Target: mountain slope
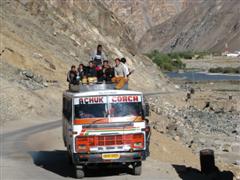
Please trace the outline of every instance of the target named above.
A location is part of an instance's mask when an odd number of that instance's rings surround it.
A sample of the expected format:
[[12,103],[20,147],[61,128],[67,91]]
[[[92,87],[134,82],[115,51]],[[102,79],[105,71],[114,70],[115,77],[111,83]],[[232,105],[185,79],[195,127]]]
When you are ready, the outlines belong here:
[[230,0],[226,1],[218,0],[210,0],[208,1],[200,1],[197,3],[190,5],[190,7],[185,10],[178,15],[165,22],[150,29],[143,37],[140,41],[138,45],[142,52],[148,52],[155,49],[168,52],[173,51],[180,51],[191,50],[202,51],[206,50],[217,51],[223,51],[227,45],[230,51],[239,49],[240,45],[240,0]]
[[28,119],[34,120],[39,119],[46,119],[47,115],[56,118],[61,117],[61,100],[62,93],[67,87],[66,74],[72,64],[78,65],[80,63],[88,64],[89,59],[89,55],[96,47],[98,43],[102,44],[109,60],[113,66],[113,59],[117,57],[126,57],[130,68],[136,68],[135,72],[130,79],[130,87],[134,89],[150,91],[156,89],[160,89],[167,90],[166,81],[159,76],[160,73],[157,67],[146,57],[137,55],[135,46],[131,30],[103,5],[101,1],[84,1],[44,0],[40,1],[30,0],[22,0],[16,1],[4,0],[0,2],[0,16],[1,20],[0,41],[0,81],[1,85],[0,94],[0,122]]
[[179,13],[185,8],[188,6],[188,0],[119,0],[103,0],[103,1],[108,9],[109,9],[113,12],[122,20],[133,29],[136,35],[135,37],[135,41],[138,42],[146,31],[152,27],[158,25],[173,16]]

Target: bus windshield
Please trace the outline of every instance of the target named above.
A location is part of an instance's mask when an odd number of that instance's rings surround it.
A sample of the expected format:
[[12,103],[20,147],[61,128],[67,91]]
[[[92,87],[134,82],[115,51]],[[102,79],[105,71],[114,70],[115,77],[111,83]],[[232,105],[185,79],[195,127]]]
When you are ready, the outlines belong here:
[[142,112],[141,103],[139,102],[135,102],[137,103],[112,103],[110,104],[110,108],[109,113],[110,111],[110,117],[118,117],[135,116],[142,116]]
[[75,105],[75,118],[83,119],[84,118],[90,118],[103,117],[107,117],[106,105],[108,104],[78,104],[80,105]]
[[[76,98],[74,101],[74,106],[75,118],[78,119],[99,118],[105,118],[113,120],[122,121],[127,121],[132,118],[142,116],[142,107],[141,96],[137,95],[120,95],[116,96],[100,96],[84,97]],[[130,117],[128,118],[122,119],[121,117]]]

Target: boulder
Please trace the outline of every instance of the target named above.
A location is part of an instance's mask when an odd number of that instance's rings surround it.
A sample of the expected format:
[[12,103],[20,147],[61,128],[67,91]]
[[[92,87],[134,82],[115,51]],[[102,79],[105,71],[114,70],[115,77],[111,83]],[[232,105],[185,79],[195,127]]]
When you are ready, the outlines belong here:
[[27,71],[23,71],[22,74],[24,75],[28,78],[33,78],[34,76],[33,72],[29,70],[25,70]]
[[33,53],[32,57],[36,59],[40,59],[43,58],[43,55],[39,53],[35,53],[37,52]]
[[223,152],[230,152],[231,150],[231,145],[229,144],[223,144],[222,149]]

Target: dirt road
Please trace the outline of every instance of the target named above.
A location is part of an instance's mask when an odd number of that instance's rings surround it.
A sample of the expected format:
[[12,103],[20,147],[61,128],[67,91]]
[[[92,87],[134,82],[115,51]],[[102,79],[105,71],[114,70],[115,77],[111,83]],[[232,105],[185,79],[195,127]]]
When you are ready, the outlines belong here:
[[[1,135],[1,139],[0,143],[1,149],[1,179],[6,180],[11,179],[15,179],[19,180],[23,179],[27,180],[38,179],[40,180],[45,179],[70,179],[74,178],[74,172],[72,167],[68,165],[61,137],[61,121],[54,121],[47,123],[41,124],[22,129],[7,133]],[[174,168],[171,164],[162,163],[152,159],[148,159],[143,166],[143,172],[142,176],[133,176],[125,169],[113,169],[111,168],[94,170],[90,170],[87,179],[96,179],[100,180],[105,179],[155,179],[174,180],[180,179]]]
[[[17,130],[10,131],[6,128],[11,126],[4,126],[4,128],[9,132],[3,133],[3,127],[1,125],[0,138],[0,179],[3,180],[46,180],[74,179],[74,172],[73,167],[69,165],[66,156],[66,152],[62,142],[61,121],[57,120],[58,121],[45,122],[20,129],[18,126]],[[194,158],[189,159],[190,153],[187,151],[183,152],[184,150],[180,145],[172,143],[164,136],[160,136],[153,132],[152,138],[151,151],[152,155],[148,160],[143,163],[143,172],[141,176],[132,176],[129,169],[108,167],[102,167],[99,169],[90,169],[85,179],[110,180],[128,180],[132,179],[143,180],[182,180],[208,180],[212,179],[212,176],[204,176],[195,168],[193,164]],[[220,172],[214,176],[219,180],[233,180],[232,172]],[[191,163],[193,167],[188,167]],[[183,160],[186,163],[182,163]]]

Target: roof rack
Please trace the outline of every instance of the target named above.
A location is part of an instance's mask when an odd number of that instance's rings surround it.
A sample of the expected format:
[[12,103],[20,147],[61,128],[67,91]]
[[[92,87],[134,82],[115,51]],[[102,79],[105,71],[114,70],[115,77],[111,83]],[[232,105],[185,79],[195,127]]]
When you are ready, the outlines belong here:
[[[69,84],[69,91],[72,92],[84,92],[91,91],[108,90],[114,90],[115,88],[115,84],[111,83],[95,83],[93,84],[81,84],[77,85]],[[120,90],[128,90],[128,83],[126,83],[124,87]]]

